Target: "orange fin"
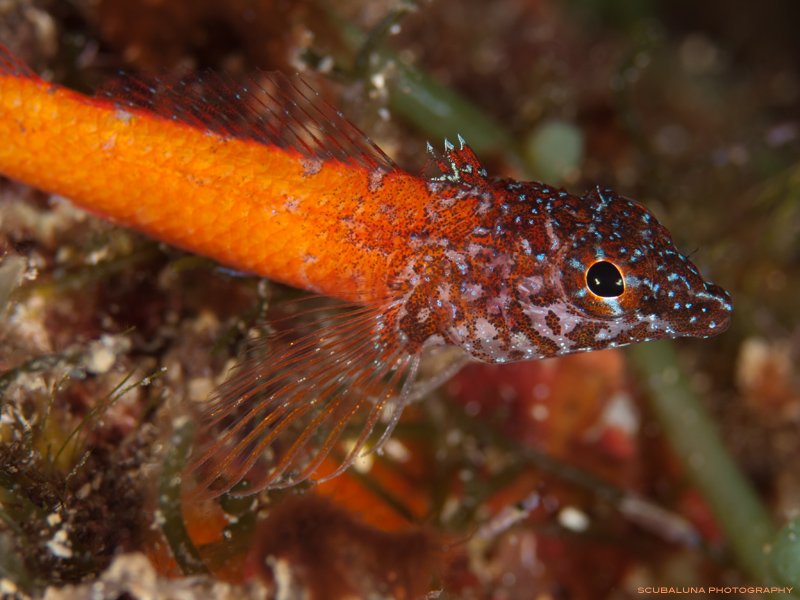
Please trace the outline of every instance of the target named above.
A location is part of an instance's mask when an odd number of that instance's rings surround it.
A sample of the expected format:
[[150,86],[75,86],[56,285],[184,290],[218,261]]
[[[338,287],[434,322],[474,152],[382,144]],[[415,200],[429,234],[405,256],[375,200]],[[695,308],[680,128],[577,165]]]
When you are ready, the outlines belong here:
[[446,182],[472,187],[484,185],[488,180],[487,172],[471,148],[459,134],[459,148],[456,147],[445,138],[445,151],[443,155],[438,152],[428,143],[427,147],[428,157],[423,172],[424,176],[431,181]]
[[106,97],[119,104],[146,110],[163,118],[180,121],[203,130],[209,130],[221,135],[295,150],[304,156],[348,163],[370,169],[395,170],[397,166],[365,134],[322,98],[299,75],[287,76],[279,72],[259,72],[239,77],[206,71],[175,76],[152,77],[124,75],[109,82],[98,91],[98,95]]
[[393,429],[408,398],[415,379],[420,359],[419,354],[409,354],[401,344],[392,325],[399,304],[374,303],[367,305],[347,305],[342,312],[323,315],[310,324],[274,335],[254,345],[251,358],[237,367],[231,376],[213,395],[201,420],[199,443],[186,470],[194,472],[198,487],[194,493],[200,497],[214,497],[226,492],[244,478],[248,481],[247,495],[266,488],[286,487],[312,478],[327,455],[342,441],[343,459],[339,468],[316,481],[321,481],[339,474],[361,454],[376,426],[383,431],[376,447],[386,440]]
[[29,67],[12,53],[4,46],[0,43],[0,74],[5,76],[9,75],[19,77],[31,79],[39,79],[38,75]]

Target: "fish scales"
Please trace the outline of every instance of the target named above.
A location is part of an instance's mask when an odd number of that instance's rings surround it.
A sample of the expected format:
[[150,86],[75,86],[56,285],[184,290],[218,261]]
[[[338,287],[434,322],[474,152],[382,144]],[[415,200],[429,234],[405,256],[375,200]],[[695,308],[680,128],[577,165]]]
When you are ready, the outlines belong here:
[[[309,173],[309,158],[292,149],[283,150],[249,141],[212,134],[180,122],[163,122],[132,108],[84,96],[36,80],[3,78],[0,161],[5,175],[69,198],[87,210],[171,244],[210,257],[236,268],[321,293],[342,296],[375,285],[358,276],[359,271],[376,274],[375,281],[387,281],[386,269],[391,267],[383,257],[397,245],[392,236],[403,224],[409,233],[424,228],[421,210],[404,199],[418,198],[425,189],[414,178],[392,173],[384,174],[385,193],[380,204],[403,204],[403,221],[395,221],[392,228],[366,227],[359,216],[376,212],[378,197],[371,189],[370,172],[334,162],[321,162]],[[303,264],[314,262],[314,277],[305,277]],[[314,196],[313,205],[304,199]]]
[[[373,452],[388,438],[405,404],[416,395],[415,378],[424,349],[456,344],[472,359],[493,362],[539,359],[669,337],[714,335],[727,329],[733,304],[724,289],[705,281],[695,266],[676,249],[667,230],[644,208],[609,190],[597,188],[580,197],[542,183],[490,177],[463,138],[438,153],[429,145],[427,166],[419,176],[400,169],[355,127],[298,78],[263,72],[238,80],[212,73],[165,79],[122,78],[107,86],[104,96],[90,98],[42,80],[0,46],[0,173],[62,196],[93,213],[237,269],[345,301],[340,312],[317,312],[313,323],[254,343],[249,356],[211,397],[199,418],[202,425],[190,466],[198,495],[219,495],[246,479],[244,493],[337,475],[368,446]],[[341,440],[349,443],[337,467],[326,466],[326,456]]]

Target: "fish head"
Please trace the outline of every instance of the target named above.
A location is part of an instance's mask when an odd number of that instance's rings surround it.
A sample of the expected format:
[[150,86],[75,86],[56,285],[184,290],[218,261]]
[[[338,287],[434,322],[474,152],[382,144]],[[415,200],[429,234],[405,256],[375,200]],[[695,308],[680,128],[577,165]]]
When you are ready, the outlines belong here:
[[684,336],[705,338],[726,331],[730,323],[732,304],[729,294],[719,286],[706,281],[692,262],[677,250],[667,229],[646,209],[608,190],[595,189],[584,197],[584,206],[591,214],[590,221],[574,228],[572,235],[563,239],[564,244],[553,275],[554,282],[559,289],[564,306],[592,321],[606,325],[604,339],[615,345],[631,342]]
[[706,281],[692,262],[678,251],[665,227],[646,209],[608,190],[595,189],[581,198],[539,183],[522,184],[507,179],[503,201],[495,204],[503,208],[456,246],[443,247],[440,260],[430,264],[445,264],[430,281],[428,312],[437,322],[438,340],[456,344],[480,361],[497,362],[544,358],[620,346],[635,342],[685,336],[708,337],[725,331],[730,323],[731,298],[722,288]]

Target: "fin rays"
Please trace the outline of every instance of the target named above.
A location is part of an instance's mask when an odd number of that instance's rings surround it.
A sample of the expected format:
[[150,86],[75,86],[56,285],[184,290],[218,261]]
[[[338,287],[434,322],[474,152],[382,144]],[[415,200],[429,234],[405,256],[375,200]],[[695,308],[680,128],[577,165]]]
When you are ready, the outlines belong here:
[[[269,487],[285,487],[311,478],[343,437],[349,426],[357,425],[362,428],[351,440],[348,436],[344,462],[332,473],[321,473],[324,479],[340,473],[360,455],[379,423],[381,428],[378,444],[382,444],[394,428],[413,384],[420,358],[406,352],[394,335],[385,335],[395,307],[374,301],[367,306],[349,307],[346,313],[316,319],[309,325],[282,332],[254,345],[256,356],[243,363],[214,395],[202,419],[201,444],[187,469],[195,472],[198,483],[195,493],[202,497],[213,497],[229,491],[238,481],[247,478],[250,484],[247,494]],[[385,414],[390,409],[388,422],[380,421]]]
[[365,168],[392,171],[398,167],[365,134],[322,98],[299,75],[287,76],[279,72],[259,72],[239,77],[207,71],[196,74],[187,73],[183,76],[145,77],[124,75],[106,84],[100,93],[114,101],[131,107],[144,109],[164,118],[183,122],[197,128],[236,138],[292,149],[307,157],[348,163]]
[[488,180],[487,171],[480,162],[475,153],[459,134],[458,139],[460,147],[456,147],[445,138],[445,149],[444,154],[438,153],[429,142],[427,148],[428,157],[422,174],[431,181],[446,182],[463,186],[468,188],[485,186]]
[[39,80],[38,75],[29,67],[18,58],[6,47],[0,44],[0,75],[4,76],[9,75],[35,80]]
[[[345,322],[329,326],[324,336],[309,336],[291,344],[291,349],[281,354],[265,373],[273,373],[285,368],[289,370],[282,373],[282,379],[289,379],[307,368],[300,359],[308,352],[313,350],[325,354],[319,360],[318,364],[326,360],[339,361],[343,359],[343,352],[347,350],[347,341],[352,340],[358,344],[360,330],[373,316],[368,313],[365,320],[357,319],[358,313],[332,317],[330,321],[345,318]],[[238,397],[240,401],[220,404],[209,412],[207,417],[215,422],[224,417],[250,396],[273,384],[273,380],[258,372],[263,370],[265,357],[258,356],[239,365],[236,370],[242,374],[228,381],[223,385],[218,394],[229,398]],[[283,333],[267,337],[264,344],[280,345],[292,330]],[[320,320],[309,325],[310,328],[322,328],[326,321]],[[336,342],[336,348],[326,348],[334,338]],[[355,335],[346,336],[348,330],[355,330]],[[284,388],[274,392],[277,396],[284,392]],[[307,393],[314,390],[306,385]]]

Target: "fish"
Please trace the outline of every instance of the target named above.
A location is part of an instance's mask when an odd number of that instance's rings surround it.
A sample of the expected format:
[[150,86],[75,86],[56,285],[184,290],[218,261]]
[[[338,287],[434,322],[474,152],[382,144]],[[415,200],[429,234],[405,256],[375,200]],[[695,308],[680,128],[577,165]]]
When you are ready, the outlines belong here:
[[[695,265],[677,249],[668,231],[647,209],[608,189],[597,187],[580,196],[546,184],[491,176],[462,137],[438,151],[428,144],[426,166],[419,174],[404,170],[299,77],[261,71],[238,78],[210,72],[172,77],[122,77],[91,97],[45,81],[4,48],[0,49],[0,174],[69,199],[91,213],[233,268],[336,300],[338,306],[298,310],[300,325],[284,324],[253,342],[247,356],[201,408],[195,446],[187,467],[199,497],[249,493],[335,477],[365,453],[377,451],[390,436],[405,406],[420,395],[417,381],[423,354],[455,346],[469,359],[494,363],[542,359],[680,336],[703,338],[722,333],[729,326],[733,303],[726,290],[705,280]],[[319,471],[328,456],[335,456],[337,468]]]

